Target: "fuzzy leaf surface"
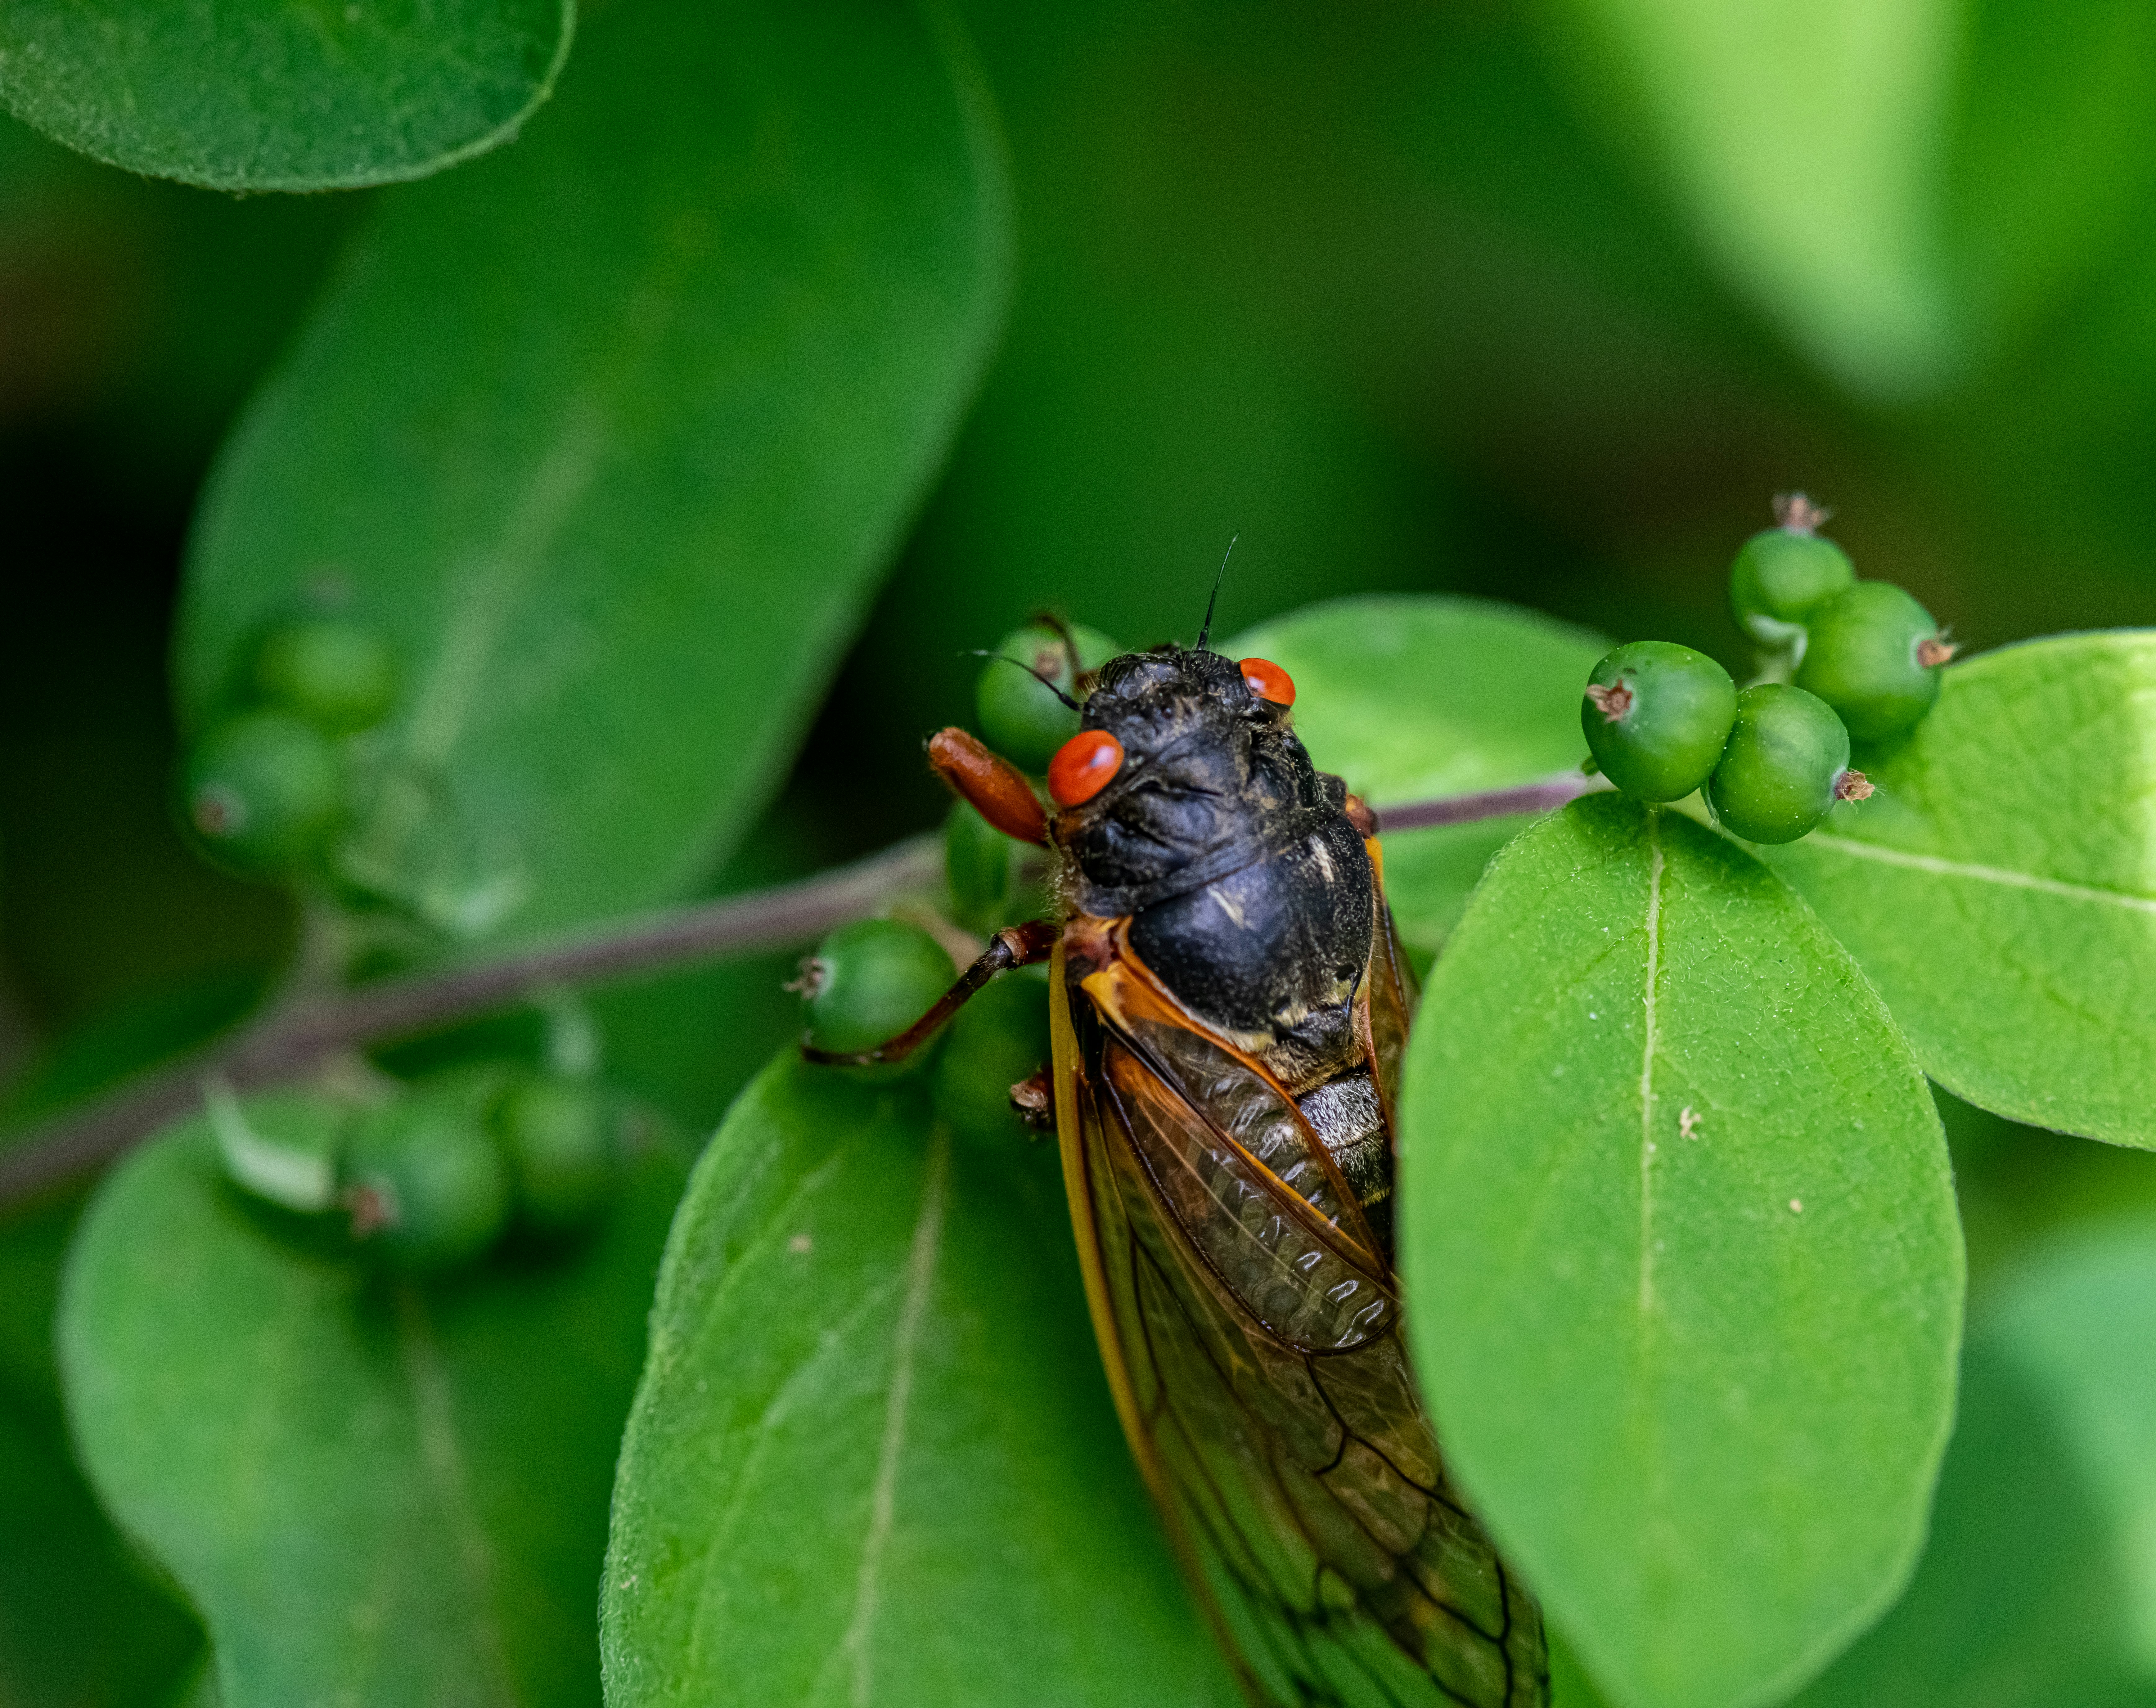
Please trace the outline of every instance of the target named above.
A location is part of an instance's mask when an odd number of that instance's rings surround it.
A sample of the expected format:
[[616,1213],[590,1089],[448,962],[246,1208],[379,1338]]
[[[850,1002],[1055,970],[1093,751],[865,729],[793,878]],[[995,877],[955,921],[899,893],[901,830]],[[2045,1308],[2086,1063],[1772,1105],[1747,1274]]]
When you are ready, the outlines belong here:
[[335,1700],[360,1707],[596,1704],[599,1693],[593,1621],[615,1449],[641,1357],[650,1275],[682,1175],[670,1157],[649,1155],[590,1244],[567,1254],[493,1259],[475,1273],[422,1288],[380,1281],[346,1259],[312,1254],[240,1199],[221,1177],[208,1123],[192,1120],[139,1150],[102,1186],[71,1253],[60,1313],[61,1369],[80,1453],[116,1521],[182,1586],[210,1629],[224,1708]]
[[187,720],[198,728],[227,698],[257,624],[309,599],[338,601],[390,639],[404,682],[389,725],[362,743],[362,802],[338,859],[348,874],[461,936],[546,928],[677,896],[710,873],[770,793],[954,427],[998,324],[1006,249],[998,156],[980,94],[951,34],[910,7],[642,0],[607,13],[584,32],[576,77],[523,144],[460,172],[388,195],[340,282],[225,450],[193,547],[179,659]]
[[[1231,644],[1235,656],[1264,656],[1285,668],[1296,685],[1296,727],[1320,768],[1341,774],[1373,807],[1531,783],[1577,767],[1586,750],[1578,721],[1579,695],[1591,669],[1609,645],[1602,636],[1519,608],[1475,599],[1428,595],[1360,598],[1320,603],[1262,626]],[[1386,891],[1404,939],[1418,947],[1435,951],[1453,926],[1489,858],[1530,821],[1522,816],[1384,834]]]
[[144,0],[15,0],[0,13],[0,100],[20,118],[82,153],[131,171],[231,192],[319,191],[421,177],[506,142],[547,96],[568,53],[576,18],[572,0],[367,0],[367,3],[268,4],[264,0],[197,0],[181,7]]
[[1948,1157],[1930,1094],[1907,1047],[1849,957],[1775,878],[1732,844],[1683,817],[1600,795],[1542,819],[1496,859],[1429,984],[1410,1048],[1402,1116],[1403,1249],[1420,1368],[1440,1432],[1471,1495],[1612,1701],[1635,1708],[1702,1708],[1773,1700],[1815,1670],[1897,1595],[1920,1550],[1930,1491],[1952,1418],[1964,1268]]
[[2061,636],[2005,648],[1949,666],[1934,710],[1892,751],[1858,757],[1881,791],[1856,812],[1840,811],[1820,831],[1769,857],[1856,957],[1914,1045],[1927,1071],[1958,1096],[2013,1119],[2121,1144],[2152,1147],[2156,1141],[2156,631],[2117,631]]
[[865,1085],[800,1063],[789,1049],[743,1092],[697,1166],[660,1270],[649,1357],[624,1439],[601,1615],[611,1708],[726,1700],[999,1708],[1004,1705],[1230,1705],[1235,1695],[1188,1600],[1122,1441],[1086,1316],[1055,1157],[1048,1146],[957,1138],[911,1087]]

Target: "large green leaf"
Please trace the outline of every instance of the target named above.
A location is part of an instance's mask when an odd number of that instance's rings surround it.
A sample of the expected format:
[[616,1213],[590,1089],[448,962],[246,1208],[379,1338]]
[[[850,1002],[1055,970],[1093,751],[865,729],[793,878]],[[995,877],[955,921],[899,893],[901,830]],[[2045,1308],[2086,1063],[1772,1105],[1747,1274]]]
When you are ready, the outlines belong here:
[[69,1454],[50,1345],[58,1272],[79,1200],[63,1196],[0,1215],[0,1703],[93,1708],[136,1708],[160,1700],[201,1648],[200,1631],[170,1595],[153,1584],[101,1511]]
[[1552,13],[1566,32],[1568,47],[1623,103],[1706,254],[1799,346],[1849,388],[1870,396],[1900,396],[1928,388],[1947,375],[1959,355],[1945,267],[1944,194],[1959,9],[1954,0],[1568,0]]
[[353,1705],[578,1704],[599,1697],[593,1621],[613,1455],[642,1352],[650,1275],[681,1178],[678,1162],[653,1151],[593,1243],[566,1255],[493,1259],[479,1273],[428,1288],[373,1282],[352,1262],[314,1255],[270,1228],[221,1180],[208,1126],[196,1120],[139,1150],[99,1191],[69,1259],[60,1324],[63,1377],[80,1449],[95,1485],[118,1520],[182,1585],[210,1628],[225,1708],[333,1700]]
[[[1226,643],[1235,656],[1263,655],[1286,668],[1296,685],[1296,727],[1320,767],[1342,774],[1352,789],[1378,807],[1457,793],[1518,786],[1576,768],[1585,751],[1578,720],[1579,690],[1609,643],[1592,633],[1516,607],[1455,597],[1409,596],[1337,600],[1308,608]],[[1491,854],[1529,821],[1512,816],[1476,823],[1387,833],[1383,839],[1387,891],[1404,937],[1415,947],[1437,949]]]
[[610,1705],[738,1702],[971,1705],[1229,1703],[1235,1695],[1183,1590],[1120,1436],[1086,1315],[1054,1151],[1012,1135],[993,1144],[954,1137],[915,1092],[807,1067],[788,1053],[745,1091],[699,1163],[670,1241],[654,1311],[651,1351],[624,1444],[601,1620]]
[[2054,1240],[2005,1278],[1972,1328],[1956,1434],[1943,1467],[1929,1546],[1908,1596],[1800,1699],[1804,1708],[2147,1708],[2156,1700],[2156,1226],[2143,1217],[2114,1226],[2082,1228]]
[[396,192],[288,364],[250,412],[218,470],[194,546],[179,664],[192,721],[210,715],[252,624],[317,587],[391,636],[408,681],[345,864],[454,931],[545,927],[677,895],[707,873],[767,794],[956,423],[998,322],[1004,267],[1004,212],[992,125],[950,32],[911,8],[834,0],[805,6],[634,0],[589,25],[572,85],[519,147],[444,179]]
[[277,5],[264,0],[202,0],[180,7],[146,0],[14,0],[0,13],[0,100],[21,118],[80,151],[135,172],[232,191],[309,191],[422,177],[507,141],[548,94],[567,54],[575,18],[574,0],[398,0]]
[[1768,1700],[1820,1665],[1893,1598],[1914,1562],[1953,1405],[1964,1265],[1943,1136],[1917,1065],[1856,966],[1781,883],[1731,844],[1686,818],[1604,795],[1541,820],[1496,860],[1430,981],[1411,1045],[1403,1109],[1403,1248],[1420,1366],[1440,1428],[1472,1495],[1612,1700],[1638,1708],[1686,1708]]
[[1927,1071],[1960,1097],[2017,1120],[2128,1145],[2156,1146],[2156,631],[2117,631],[2055,638],[2000,649],[1949,667],[1936,708],[1893,751],[1858,757],[1881,791],[1858,811],[1838,813],[1827,828],[1772,854],[1774,863],[1856,956],[1911,1039]]

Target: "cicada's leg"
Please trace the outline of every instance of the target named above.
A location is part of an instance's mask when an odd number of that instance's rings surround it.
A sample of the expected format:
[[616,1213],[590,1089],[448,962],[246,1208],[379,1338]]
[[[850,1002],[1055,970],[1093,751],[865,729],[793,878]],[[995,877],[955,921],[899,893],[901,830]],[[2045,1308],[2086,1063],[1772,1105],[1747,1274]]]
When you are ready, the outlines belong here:
[[1052,954],[1060,928],[1046,921],[1033,921],[998,931],[987,950],[924,1015],[906,1030],[871,1050],[835,1054],[802,1044],[804,1059],[823,1064],[855,1066],[899,1062],[923,1044],[972,997],[1003,972],[1047,961]]
[[930,763],[956,792],[969,803],[993,827],[1019,841],[1045,847],[1049,840],[1045,813],[1031,785],[1017,768],[962,728],[948,727],[937,733],[927,745]]

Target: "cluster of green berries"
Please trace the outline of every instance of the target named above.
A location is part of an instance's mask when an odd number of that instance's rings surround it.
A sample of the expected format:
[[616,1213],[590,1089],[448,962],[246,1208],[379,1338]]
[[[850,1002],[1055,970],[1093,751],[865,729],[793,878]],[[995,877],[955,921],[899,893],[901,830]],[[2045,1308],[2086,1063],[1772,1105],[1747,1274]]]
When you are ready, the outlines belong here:
[[[909,1029],[950,987],[958,971],[955,959],[928,930],[911,921],[886,918],[854,921],[829,933],[803,966],[799,980],[804,1043],[819,1051],[844,1055],[870,1051]],[[1003,1136],[1014,1121],[1013,1091],[1046,1067],[1050,994],[1040,968],[1007,974],[975,994],[938,1033],[900,1063],[837,1069],[860,1079],[911,1080],[926,1088],[940,1112],[959,1131]],[[1082,700],[1093,672],[1122,649],[1111,637],[1088,627],[1039,619],[1009,633],[990,654],[975,685],[978,726],[988,747],[1024,772],[1038,796],[1051,760],[1080,729],[1080,716],[1063,697]],[[1023,881],[1024,847],[963,800],[953,803],[943,831],[947,914],[957,926],[980,937],[1040,912],[1044,900],[1037,886]],[[1037,1122],[1047,1111],[1038,1105],[1025,1112]]]
[[1954,654],[1935,621],[1912,596],[1892,583],[1859,581],[1846,552],[1816,531],[1826,516],[1800,494],[1777,499],[1778,526],[1746,541],[1731,570],[1731,599],[1738,623],[1768,652],[1768,679],[1739,691],[1720,664],[1686,647],[1656,641],[1634,642],[1609,653],[1591,673],[1581,716],[1594,765],[1620,789],[1645,801],[1672,802],[1702,788],[1717,819],[1736,835],[1763,844],[1790,842],[1813,829],[1839,802],[1866,799],[1874,786],[1850,764],[1852,739],[1874,742],[1912,729],[1938,699],[1940,669]]
[[311,613],[274,620],[255,634],[234,680],[229,709],[207,728],[186,757],[182,815],[198,844],[215,864],[239,875],[265,880],[290,876],[316,860],[344,809],[348,788],[343,741],[382,722],[396,700],[397,672],[388,645],[376,630],[346,617]]
[[212,1096],[209,1113],[225,1175],[244,1193],[316,1223],[315,1230],[341,1250],[401,1273],[430,1273],[473,1262],[493,1249],[515,1227],[542,1239],[559,1239],[589,1227],[613,1200],[623,1169],[620,1111],[604,1092],[586,1081],[488,1069],[404,1089],[386,1100],[361,1108],[297,1094],[267,1094],[241,1102],[227,1093]]

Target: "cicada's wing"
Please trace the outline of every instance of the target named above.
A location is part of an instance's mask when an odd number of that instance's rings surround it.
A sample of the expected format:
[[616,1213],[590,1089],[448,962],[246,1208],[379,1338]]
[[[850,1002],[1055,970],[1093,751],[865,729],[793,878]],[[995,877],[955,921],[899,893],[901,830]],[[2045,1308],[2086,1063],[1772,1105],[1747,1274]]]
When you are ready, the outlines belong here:
[[[1254,1700],[1273,1708],[1421,1708],[1449,1702],[1478,1708],[1537,1708],[1548,1696],[1539,1615],[1448,1487],[1399,1338],[1397,1300],[1360,1244],[1319,1215],[1283,1213],[1277,1177],[1196,1105],[1186,1072],[1171,1085],[1152,1049],[1083,1004],[1074,1017],[1059,964],[1055,982],[1058,1110],[1066,1177],[1096,1328],[1127,1432],[1178,1545]],[[1244,1100],[1229,1119],[1276,1141],[1274,1155],[1290,1171],[1304,1160],[1242,1085],[1204,1090]]]
[[[1414,977],[1380,885],[1377,895],[1377,928],[1364,992],[1372,1064],[1389,1126],[1395,1121],[1401,1067],[1417,995]],[[1377,856],[1373,844],[1373,865]]]

